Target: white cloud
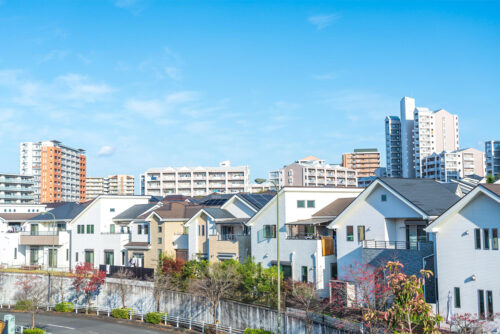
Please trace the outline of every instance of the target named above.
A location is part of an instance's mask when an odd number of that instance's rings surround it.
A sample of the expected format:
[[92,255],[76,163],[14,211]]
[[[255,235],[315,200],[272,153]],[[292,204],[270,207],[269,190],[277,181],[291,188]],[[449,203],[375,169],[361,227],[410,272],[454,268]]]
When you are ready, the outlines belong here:
[[339,15],[337,14],[330,14],[328,15],[317,15],[308,17],[308,22],[314,25],[318,30],[322,30],[334,23],[339,17]]
[[116,148],[111,146],[102,146],[99,151],[98,154],[99,157],[103,157],[110,156],[114,154],[116,150]]
[[40,57],[39,63],[43,63],[54,60],[59,60],[63,59],[69,54],[68,51],[62,50],[53,50],[48,53]]
[[159,116],[163,114],[166,110],[166,106],[164,102],[160,100],[156,99],[148,100],[131,99],[125,102],[125,108],[136,113],[140,114],[145,117],[151,118]]
[[181,78],[181,72],[179,68],[172,66],[170,66],[165,68],[165,72],[171,79],[176,80],[180,80]]
[[192,91],[182,91],[174,93],[173,93],[166,96],[165,101],[170,104],[181,104],[198,100],[199,98],[199,93]]

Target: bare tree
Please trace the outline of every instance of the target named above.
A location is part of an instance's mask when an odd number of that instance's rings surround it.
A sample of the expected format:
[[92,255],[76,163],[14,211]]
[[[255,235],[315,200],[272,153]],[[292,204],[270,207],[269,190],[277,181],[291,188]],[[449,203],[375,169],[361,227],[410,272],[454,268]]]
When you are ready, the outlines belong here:
[[149,279],[154,282],[153,290],[153,294],[155,301],[156,312],[160,312],[160,308],[161,300],[163,296],[165,291],[168,290],[172,289],[174,285],[169,275],[166,275],[159,271],[158,271],[154,276]]
[[131,283],[130,285],[130,280],[134,278],[134,275],[130,270],[122,268],[117,272],[112,277],[118,280],[118,282],[114,283],[115,290],[118,295],[120,296],[122,304],[122,308],[126,308],[126,302],[128,293],[129,295]]
[[295,283],[291,292],[289,301],[296,307],[304,311],[305,312],[305,316],[307,332],[309,334],[311,333],[311,328],[315,313],[320,313],[328,308],[329,304],[321,301],[318,297],[313,283],[309,283],[295,282]]
[[41,276],[25,275],[17,279],[16,285],[18,286],[17,300],[23,302],[24,309],[32,314],[32,328],[36,327],[35,326],[35,315],[42,303],[47,297],[47,285],[44,280]]
[[58,296],[58,301],[60,302],[64,302],[65,300],[65,292],[67,285],[68,287],[69,282],[65,276],[61,275],[57,275],[57,276],[53,275],[52,278],[51,282],[52,286],[51,290],[53,294]]
[[227,265],[221,262],[217,262],[215,263],[210,263],[204,272],[201,278],[195,279],[191,282],[191,289],[194,293],[204,297],[210,305],[214,323],[217,321],[217,313],[219,304],[222,299],[227,298],[233,294],[237,283],[238,274],[235,268],[231,264]]

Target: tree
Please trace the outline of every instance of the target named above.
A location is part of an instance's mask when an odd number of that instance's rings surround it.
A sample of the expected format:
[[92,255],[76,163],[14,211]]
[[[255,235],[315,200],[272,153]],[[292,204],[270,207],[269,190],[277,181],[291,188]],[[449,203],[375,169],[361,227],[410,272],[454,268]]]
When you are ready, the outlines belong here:
[[84,295],[88,306],[92,305],[91,304],[91,297],[99,293],[101,285],[104,284],[106,275],[104,271],[98,270],[94,270],[92,263],[84,263],[82,264],[77,264],[75,270],[75,276],[73,280],[72,285],[76,292]]
[[44,282],[44,280],[41,276],[35,275],[25,275],[17,279],[16,284],[19,289],[18,296],[18,302],[20,301],[22,303],[23,309],[31,313],[32,317],[32,322],[31,327],[34,328],[35,326],[35,315],[41,305],[43,300],[47,299],[47,286]]
[[421,270],[419,278],[415,275],[409,276],[402,272],[403,266],[400,262],[394,262],[390,261],[386,265],[387,284],[391,291],[393,298],[391,306],[386,312],[372,312],[364,315],[365,320],[376,320],[380,319],[391,328],[393,332],[403,334],[419,333],[434,334],[440,333],[438,329],[438,324],[442,321],[442,317],[438,315],[433,315],[431,306],[425,302],[423,287],[425,280],[431,276],[433,272],[426,270]]
[[290,297],[289,301],[296,307],[304,311],[305,315],[307,332],[309,334],[311,333],[311,327],[315,312],[316,313],[320,313],[329,307],[328,303],[324,303],[318,298],[314,284],[311,283],[295,282],[291,291]]
[[263,304],[269,307],[276,307],[277,283],[277,267],[273,266],[270,268],[264,268],[261,263],[255,263],[252,258],[248,258],[244,264],[237,263],[237,273],[241,276],[238,280],[237,292],[242,301],[248,303],[254,303]]
[[191,281],[191,290],[198,295],[205,297],[211,308],[214,323],[216,323],[219,303],[222,299],[230,297],[234,293],[237,282],[238,275],[235,266],[230,260],[226,262],[220,262],[210,263],[202,274],[201,278],[195,279]]
[[495,183],[495,178],[492,174],[488,174],[490,175],[487,175],[486,179],[486,183],[492,184]]
[[122,268],[112,276],[113,278],[117,279],[117,283],[114,284],[115,289],[113,289],[117,292],[121,299],[122,304],[122,308],[126,308],[126,298],[128,294],[130,287],[130,280],[134,278],[134,274],[129,270],[124,268]]

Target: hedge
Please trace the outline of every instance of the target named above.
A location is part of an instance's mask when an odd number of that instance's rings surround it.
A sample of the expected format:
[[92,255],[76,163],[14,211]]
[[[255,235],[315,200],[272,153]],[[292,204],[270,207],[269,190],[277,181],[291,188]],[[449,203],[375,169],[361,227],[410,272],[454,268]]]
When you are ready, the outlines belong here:
[[147,313],[144,319],[147,323],[155,324],[155,325],[160,323],[162,319],[162,313],[154,312],[151,312]]
[[55,311],[60,312],[70,312],[74,311],[74,307],[73,303],[69,302],[62,302],[55,305]]
[[129,316],[129,311],[132,311],[132,315],[133,313],[133,309],[127,308],[117,308],[112,311],[112,315],[114,318],[123,319],[129,319],[130,315]]
[[261,329],[253,329],[247,328],[246,330],[245,328],[244,334],[273,334],[273,332]]
[[35,328],[31,329],[25,329],[23,330],[23,334],[42,334],[46,333],[46,331],[38,328]]
[[31,306],[32,305],[31,301],[27,300],[18,300],[14,308],[16,310],[24,311],[28,310]]

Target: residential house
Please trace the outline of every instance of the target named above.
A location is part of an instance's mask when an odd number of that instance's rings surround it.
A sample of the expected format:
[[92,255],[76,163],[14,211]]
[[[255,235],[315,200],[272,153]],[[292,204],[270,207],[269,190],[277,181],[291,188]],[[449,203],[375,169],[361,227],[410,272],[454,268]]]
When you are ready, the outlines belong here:
[[[347,280],[354,266],[379,266],[390,260],[398,260],[404,264],[406,273],[417,274],[422,267],[434,270],[433,249],[425,231],[426,226],[460,199],[450,187],[433,180],[421,179],[380,178],[371,183],[344,211],[333,220],[329,227],[337,232],[337,258],[339,279]],[[429,283],[429,302],[435,297],[430,292],[432,283]]]
[[138,204],[148,204],[149,196],[104,195],[100,195],[84,208],[71,222],[72,238],[71,265],[72,269],[76,263],[81,263],[86,262],[91,263],[97,268],[101,265],[128,265],[128,252],[124,245],[130,242],[130,220],[125,220],[121,222],[113,219],[119,214],[125,211],[131,207]]
[[310,282],[314,283],[320,295],[328,295],[328,282],[336,275],[335,232],[326,228],[329,222],[333,220],[349,202],[353,198],[354,198],[363,190],[358,188],[334,187],[309,188],[301,187],[283,187],[279,193],[279,231],[276,230],[277,214],[277,197],[275,196],[256,214],[246,224],[251,230],[251,245],[252,255],[256,262],[262,263],[265,268],[277,264],[277,237],[280,237],[280,264],[285,278]]
[[480,184],[445,212],[426,228],[427,232],[432,234],[435,244],[435,249],[438,280],[438,296],[437,309],[439,313],[445,317],[451,314],[477,314],[483,317],[490,317],[500,310],[500,282],[498,278],[499,272],[496,265],[500,259],[500,253],[498,240],[500,227],[500,184]]
[[211,261],[220,261],[229,259],[233,259],[243,262],[251,255],[251,243],[249,229],[246,223],[253,216],[269,202],[273,196],[272,194],[256,194],[240,193],[227,198],[210,198],[200,202],[203,207],[185,224],[188,228],[189,238],[189,248],[188,255],[189,259],[205,259]]

